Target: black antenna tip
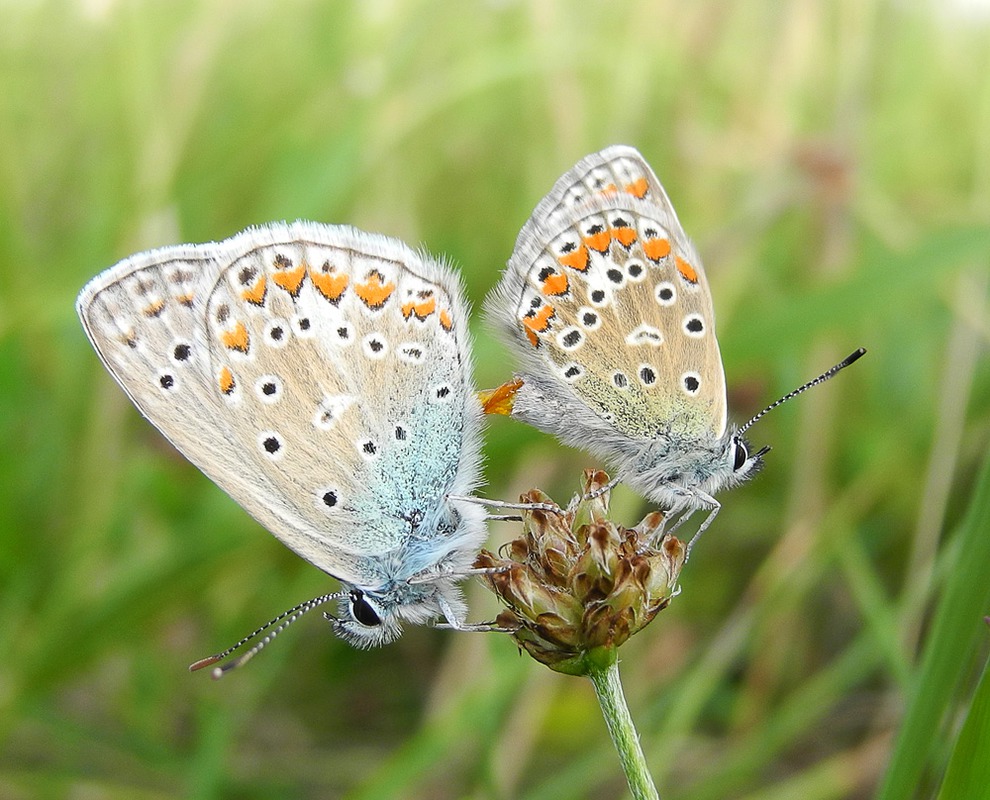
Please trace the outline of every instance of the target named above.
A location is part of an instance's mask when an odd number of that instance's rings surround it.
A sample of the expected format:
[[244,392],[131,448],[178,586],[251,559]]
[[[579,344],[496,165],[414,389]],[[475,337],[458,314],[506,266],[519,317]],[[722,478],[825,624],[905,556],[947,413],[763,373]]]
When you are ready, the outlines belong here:
[[853,363],[866,354],[867,350],[864,347],[860,347],[846,358],[837,368],[843,368]]
[[767,413],[785,402],[830,379],[840,371],[856,361],[866,353],[866,349],[861,347],[852,353],[843,360],[817,377],[785,395],[762,410],[736,431],[737,436],[744,434],[750,427]]

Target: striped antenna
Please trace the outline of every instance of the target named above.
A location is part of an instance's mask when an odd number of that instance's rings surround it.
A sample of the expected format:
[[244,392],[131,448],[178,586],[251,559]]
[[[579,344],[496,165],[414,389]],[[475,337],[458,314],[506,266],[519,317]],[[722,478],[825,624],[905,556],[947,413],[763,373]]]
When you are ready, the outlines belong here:
[[866,352],[866,348],[859,348],[842,361],[817,377],[785,395],[762,410],[751,419],[736,432],[736,436],[740,436],[756,422],[769,412],[794,397],[828,380],[863,356]]
[[348,592],[336,592],[318,597],[302,603],[282,613],[222,652],[199,660],[189,666],[189,671],[195,671],[214,664],[224,659],[261,634],[270,630],[268,634],[247,651],[235,659],[214,668],[210,675],[215,680],[220,678],[229,671],[243,665],[259,652],[281,632],[305,613],[328,602],[346,597]]

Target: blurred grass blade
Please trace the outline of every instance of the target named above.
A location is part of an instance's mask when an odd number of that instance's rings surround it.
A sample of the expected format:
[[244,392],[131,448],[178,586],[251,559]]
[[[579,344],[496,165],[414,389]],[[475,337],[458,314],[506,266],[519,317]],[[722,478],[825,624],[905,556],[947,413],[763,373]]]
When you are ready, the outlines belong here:
[[956,708],[961,680],[971,668],[974,648],[980,639],[987,636],[983,619],[990,596],[990,549],[986,543],[986,533],[990,528],[990,459],[981,471],[971,504],[955,539],[956,549],[928,640],[916,682],[909,697],[905,718],[894,749],[884,783],[878,796],[882,800],[902,800],[913,796],[932,779],[930,771],[940,765],[945,738],[936,734],[947,726],[946,710]]
[[954,749],[946,776],[939,794],[939,800],[966,800],[990,797],[990,711],[990,664],[984,666],[983,674],[967,718]]

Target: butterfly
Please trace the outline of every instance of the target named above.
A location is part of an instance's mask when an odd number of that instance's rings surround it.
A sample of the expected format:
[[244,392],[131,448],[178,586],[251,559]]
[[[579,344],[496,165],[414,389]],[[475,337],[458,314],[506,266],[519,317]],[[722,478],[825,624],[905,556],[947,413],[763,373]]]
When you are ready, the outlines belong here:
[[[467,574],[486,533],[484,514],[476,504],[447,499],[447,494],[468,495],[478,485],[482,415],[473,387],[467,306],[458,276],[450,268],[396,240],[344,226],[297,222],[251,228],[219,243],[167,247],[134,255],[94,278],[80,293],[76,310],[102,362],[137,407],[175,447],[294,552],[342,583],[342,589],[300,605],[265,626],[332,600],[339,600],[339,616],[326,615],[339,635],[359,648],[380,645],[399,637],[402,623],[441,622],[464,629],[466,610],[457,582]],[[227,655],[228,651],[194,666],[203,666]]]
[[634,147],[613,146],[586,157],[558,180],[522,229],[501,280],[486,301],[487,315],[520,362],[517,378],[482,396],[487,412],[508,414],[554,435],[564,443],[589,451],[617,466],[617,479],[662,505],[678,525],[696,509],[710,510],[693,540],[711,523],[721,506],[715,493],[747,481],[760,469],[767,447],[752,453],[742,433],[771,408],[825,380],[866,353],[862,350],[767,408],[740,428],[728,427],[725,377],[717,339],[711,292],[697,250],[682,229],[670,200],[650,166]]

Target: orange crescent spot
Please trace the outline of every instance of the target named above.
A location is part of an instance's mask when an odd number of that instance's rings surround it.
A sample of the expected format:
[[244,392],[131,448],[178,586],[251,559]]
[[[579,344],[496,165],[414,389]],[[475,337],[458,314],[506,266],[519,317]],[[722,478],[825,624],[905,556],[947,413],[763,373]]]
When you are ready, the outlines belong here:
[[161,299],[156,299],[143,309],[142,312],[146,317],[156,317],[161,314],[165,307],[165,302]]
[[222,332],[220,338],[224,347],[231,350],[236,350],[246,354],[250,346],[250,338],[247,329],[243,323],[237,322],[232,330]]
[[606,253],[611,243],[611,233],[607,230],[602,231],[582,239],[583,243],[588,247],[600,253]]
[[243,299],[256,305],[262,305],[264,301],[266,292],[266,277],[262,274],[251,287],[245,289],[240,293]]
[[524,330],[528,340],[534,348],[539,346],[539,339],[537,335],[531,330],[527,326]]
[[560,256],[557,259],[561,265],[583,272],[587,269],[589,262],[589,255],[586,246],[582,245],[575,250]]
[[321,272],[311,269],[309,273],[313,284],[324,298],[332,303],[337,304],[347,287],[349,282],[349,276],[345,274],[338,274],[335,272]]
[[306,266],[305,262],[301,262],[297,267],[290,269],[277,269],[272,275],[272,279],[275,284],[286,291],[294,297],[298,294],[306,273]]
[[569,288],[569,282],[567,276],[561,273],[548,276],[542,283],[542,290],[545,295],[552,296],[556,296],[566,294]]
[[420,303],[413,301],[406,302],[401,308],[402,314],[405,319],[409,319],[410,316],[415,315],[418,320],[425,320],[436,311],[436,299],[432,297]]
[[186,307],[192,307],[195,298],[194,293],[188,292],[182,295],[178,295],[174,298],[178,303]]
[[395,290],[395,284],[391,282],[382,283],[383,276],[378,271],[372,271],[368,276],[365,283],[355,285],[355,292],[369,309],[380,309]]
[[639,199],[644,198],[648,192],[649,188],[648,182],[645,177],[641,177],[629,184],[625,187],[625,191],[630,194]]
[[683,278],[690,283],[695,284],[698,282],[698,276],[696,270],[686,261],[679,256],[675,256],[675,265],[678,271]]
[[[522,322],[526,329],[534,334],[545,332],[550,328],[550,320],[554,317],[555,313],[553,306],[548,305],[544,305],[532,316],[523,317]],[[530,340],[532,343],[532,336]]]
[[448,332],[452,330],[453,326],[453,321],[450,312],[446,309],[442,309],[439,314],[439,319],[442,327]]
[[608,184],[608,185],[599,190],[599,194],[607,196],[613,195],[618,192],[618,187],[614,184]]
[[619,227],[611,229],[611,236],[613,240],[617,241],[624,247],[628,248],[637,240],[637,234],[634,228],[628,227]]
[[669,240],[660,238],[646,239],[642,243],[643,251],[647,258],[655,262],[667,257],[670,253],[671,249]]
[[523,381],[516,378],[494,389],[479,392],[478,396],[485,414],[496,414],[508,416],[511,414],[516,393],[523,385]]
[[219,376],[219,386],[220,390],[223,394],[228,395],[234,390],[236,384],[232,372],[228,367],[224,366],[221,370]]

